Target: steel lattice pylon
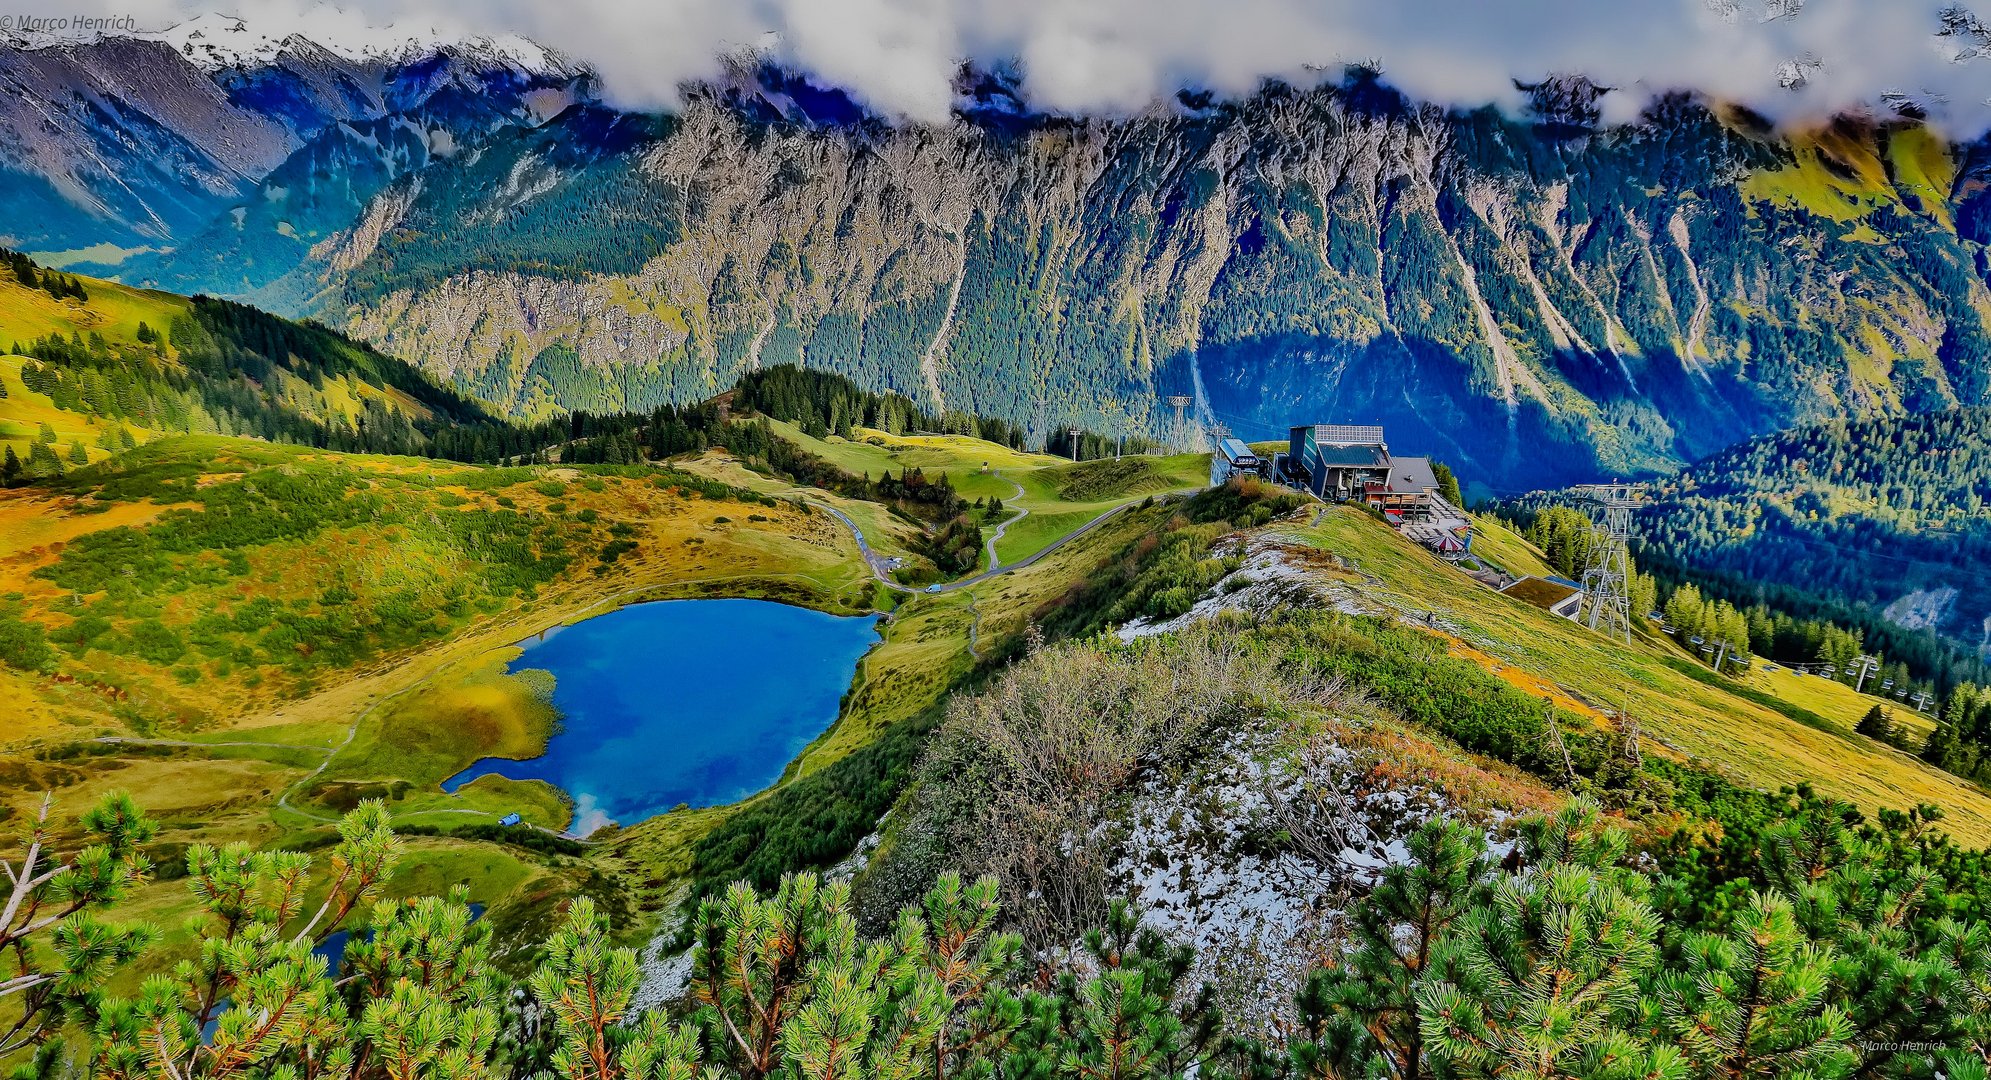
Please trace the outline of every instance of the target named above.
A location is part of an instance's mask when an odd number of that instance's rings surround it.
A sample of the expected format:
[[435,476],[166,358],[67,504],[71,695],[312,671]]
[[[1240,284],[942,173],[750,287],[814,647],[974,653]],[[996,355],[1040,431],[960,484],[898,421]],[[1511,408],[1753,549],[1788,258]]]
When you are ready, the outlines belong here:
[[1592,629],[1630,643],[1631,635],[1629,540],[1632,532],[1632,515],[1641,503],[1638,488],[1629,484],[1591,484],[1570,489],[1570,496],[1588,511],[1592,524],[1591,543],[1581,582],[1586,594],[1584,621]]
[[1185,411],[1193,404],[1194,398],[1189,395],[1170,395],[1166,400],[1174,411],[1174,426],[1171,430],[1171,443],[1178,447],[1184,445],[1188,431]]

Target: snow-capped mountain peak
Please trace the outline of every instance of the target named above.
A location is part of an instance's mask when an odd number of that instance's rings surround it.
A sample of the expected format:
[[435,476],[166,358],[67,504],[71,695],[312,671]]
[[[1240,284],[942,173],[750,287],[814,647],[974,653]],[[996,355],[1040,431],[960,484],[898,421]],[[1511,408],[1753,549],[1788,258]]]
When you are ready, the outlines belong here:
[[579,74],[581,67],[562,55],[517,34],[481,35],[446,26],[405,23],[371,25],[361,15],[323,3],[291,17],[261,16],[252,19],[223,13],[206,14],[154,32],[137,33],[129,36],[164,43],[204,70],[249,69],[271,65],[281,54],[317,47],[349,61],[400,63],[449,50],[475,58],[509,65],[530,73]]

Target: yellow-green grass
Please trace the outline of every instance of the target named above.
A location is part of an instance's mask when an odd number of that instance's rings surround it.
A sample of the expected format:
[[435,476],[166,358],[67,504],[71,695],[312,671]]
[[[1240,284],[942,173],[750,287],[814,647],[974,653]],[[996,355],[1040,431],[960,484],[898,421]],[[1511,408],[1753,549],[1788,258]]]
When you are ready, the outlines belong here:
[[1031,513],[1011,524],[996,546],[997,555],[1003,564],[1014,563],[1040,550],[1118,504],[1109,503],[1101,507],[1062,511],[1027,507]]
[[1780,665],[1776,671],[1769,671],[1759,659],[1753,669],[1741,679],[1744,684],[1822,717],[1849,734],[1860,718],[1876,705],[1883,706],[1894,719],[1896,728],[1918,743],[1935,730],[1932,717],[1917,714],[1912,705],[1859,692],[1844,684],[1822,677],[1798,674]]
[[[0,350],[17,344],[25,349],[44,335],[101,335],[113,345],[135,345],[141,323],[169,336],[173,320],[191,309],[187,298],[84,278],[89,301],[55,300],[42,290],[23,287],[10,275],[0,275]],[[66,452],[72,438],[82,441],[93,461],[107,454],[95,446],[103,428],[117,429],[118,421],[64,412],[40,395],[20,399],[19,371],[22,357],[0,356],[0,379],[9,391],[9,399],[0,399],[0,440],[23,456],[40,423],[47,421],[57,431],[60,452]],[[399,388],[373,386],[348,376],[326,378],[321,387],[278,368],[269,391],[301,414],[328,424],[339,418],[348,422],[360,415],[371,400],[409,417],[427,418],[429,410]],[[141,442],[154,435],[138,425],[125,424]],[[169,365],[177,355],[168,344]]]
[[920,469],[930,477],[945,473],[957,489],[970,499],[992,495],[1007,498],[1012,489],[991,479],[990,473],[998,471],[1023,472],[1060,464],[1065,459],[1022,451],[977,438],[958,435],[894,435],[868,428],[855,428],[851,439],[813,439],[791,424],[772,422],[777,433],[849,472],[878,477],[887,470],[897,473],[909,467]]
[[259,760],[185,756],[174,752],[171,756],[137,756],[108,758],[78,783],[62,790],[64,805],[73,810],[88,807],[112,791],[144,792],[146,812],[172,829],[198,827],[232,812],[254,807],[281,790],[298,770]]
[[930,706],[973,665],[967,649],[968,628],[973,618],[969,597],[961,592],[918,596],[907,601],[882,629],[884,638],[862,660],[838,722],[813,743],[791,764],[790,775],[805,775],[818,770],[867,745],[893,723],[915,716]]
[[1023,635],[1044,606],[1058,600],[1095,575],[1102,565],[1115,558],[1140,537],[1158,532],[1175,508],[1165,505],[1129,510],[1030,566],[992,578],[965,591],[972,594],[979,619],[977,641],[984,655],[996,651],[1006,642]]
[[409,837],[404,840],[407,853],[382,891],[389,899],[444,895],[454,886],[467,886],[471,902],[495,905],[503,902],[522,886],[542,872],[501,846],[435,837]]
[[140,322],[157,331],[167,332],[174,318],[190,310],[189,300],[172,294],[134,288],[98,279],[82,278],[89,297],[87,304],[72,299],[54,300],[46,291],[23,287],[9,274],[0,285],[0,347],[23,344],[52,333],[61,335],[101,333],[108,341],[135,341]]
[[[776,433],[847,472],[874,478],[916,467],[930,477],[944,476],[967,499],[1001,499],[1009,512],[1030,511],[1008,528],[995,549],[1003,565],[1024,559],[1114,507],[1158,494],[1192,490],[1207,485],[1208,455],[1142,456],[1076,463],[1050,455],[1024,452],[973,437],[949,435],[895,436],[865,428],[855,429],[852,439],[815,439],[788,423],[769,422]],[[859,523],[875,550],[917,561],[918,530],[874,503],[836,498],[744,469],[728,455],[710,451],[677,464],[703,474],[782,498],[803,496],[837,506]]]
[[832,506],[858,523],[871,547],[882,554],[914,559],[920,535],[918,527],[891,513],[889,509],[876,502],[847,498],[747,469],[734,457],[724,451],[710,450],[697,455],[673,461],[671,466],[772,497],[787,500],[805,500]]
[[1896,195],[1872,146],[1830,130],[1791,137],[1793,164],[1754,173],[1741,184],[1745,197],[1803,208],[1843,224],[1858,220],[1880,205],[1898,201]]
[[1020,561],[1112,508],[1156,495],[1194,490],[1208,485],[1208,454],[1179,454],[1077,463],[1063,463],[1012,476],[1024,490],[1023,496],[1005,500],[1008,507],[1029,510],[1030,515],[1011,526],[997,546],[998,559],[1005,564]]
[[1516,576],[1551,576],[1557,572],[1546,563],[1539,549],[1492,514],[1472,515],[1473,530],[1472,553]]
[[1961,840],[1980,845],[1991,839],[1991,798],[1982,790],[1830,723],[1816,728],[1697,678],[1670,643],[1643,637],[1628,647],[1481,586],[1365,514],[1339,507],[1322,516],[1320,525],[1292,524],[1274,527],[1274,534],[1342,556],[1373,582],[1365,588],[1371,600],[1399,608],[1414,622],[1433,612],[1467,644],[1501,665],[1528,673],[1601,710],[1628,709],[1649,736],[1742,782],[1771,789],[1804,780],[1867,811],[1925,803],[1941,805],[1950,813],[1946,824]]
[[1946,228],[1954,227],[1948,204],[1955,176],[1955,165],[1948,144],[1928,128],[1918,125],[1897,129],[1889,134],[1887,146],[1888,161],[1897,189],[1915,198],[1919,207]]
[[[507,674],[504,668],[522,652],[516,646],[492,650],[450,667],[360,717],[351,741],[339,750],[312,788],[329,791],[339,786],[407,780],[424,789],[431,788],[480,757],[533,758],[541,753],[558,720],[551,702],[552,679],[547,673]],[[310,798],[316,790],[300,793]]]
[[[664,587],[743,588],[759,592],[793,590],[848,609],[870,608],[871,580],[846,529],[825,515],[789,507],[710,499],[660,485],[661,476],[582,476],[571,469],[496,473],[511,482],[484,490],[489,470],[404,458],[341,455],[218,437],[186,437],[149,444],[137,453],[155,462],[200,461],[210,483],[270,464],[295,469],[334,468],[442,514],[503,505],[556,524],[575,557],[567,570],[530,599],[512,597],[463,614],[451,635],[502,626],[541,616],[559,619],[612,599]],[[156,717],[192,717],[172,730],[173,736],[316,719],[293,714],[291,707],[366,672],[296,668],[266,660],[229,666],[203,660],[164,664],[93,650],[61,661],[60,671],[84,686],[113,685],[125,691],[121,700],[78,693],[75,684],[46,682],[33,696],[63,704],[33,711],[43,732],[59,717],[106,734],[130,734],[116,716],[125,703]],[[204,614],[263,597],[280,604],[312,603],[334,574],[347,571],[351,590],[363,601],[375,592],[427,581],[439,589],[476,587],[475,567],[409,529],[351,527],[265,544],[244,552],[251,573],[192,585],[158,601],[154,615],[169,627],[187,627]],[[61,557],[57,547],[93,531],[124,525],[146,527],[161,511],[147,502],[115,503],[99,514],[96,501],[40,495],[33,488],[0,492],[0,535],[33,542],[0,562],[0,593],[22,593],[28,616],[54,632],[69,624],[64,592],[34,573]],[[592,557],[620,526],[638,546],[597,575]],[[406,651],[368,662],[370,672],[388,669],[410,657]],[[188,683],[181,669],[198,662],[200,676]],[[32,732],[0,733],[0,743]]]
[[522,781],[488,774],[463,785],[454,792],[412,790],[390,806],[395,826],[424,825],[447,830],[467,824],[492,824],[516,812],[525,823],[555,832],[565,830],[572,822],[572,804],[566,795],[550,784],[534,780]]
[[[1790,137],[1794,163],[1751,175],[1741,186],[1746,197],[1804,208],[1843,224],[1857,221],[1881,206],[1902,204],[1904,195],[1946,229],[1953,226],[1947,206],[1955,169],[1948,146],[1932,131],[1917,125],[1877,131],[1850,125],[1834,125]],[[1868,241],[1871,230],[1855,229],[1841,238]]]

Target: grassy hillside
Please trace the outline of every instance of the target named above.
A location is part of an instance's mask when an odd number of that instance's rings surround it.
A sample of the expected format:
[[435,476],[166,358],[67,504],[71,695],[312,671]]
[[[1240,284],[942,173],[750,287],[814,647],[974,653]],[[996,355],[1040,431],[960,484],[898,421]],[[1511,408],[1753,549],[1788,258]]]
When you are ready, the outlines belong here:
[[28,281],[47,274],[17,256],[0,269],[0,389],[0,438],[23,464],[5,482],[46,477],[158,434],[225,434],[348,450],[411,453],[467,460],[491,460],[529,450],[532,435],[497,420],[480,406],[401,362],[316,325],[281,319],[248,307],[202,297],[187,299],[86,278],[61,277],[62,288],[33,287]]
[[1991,794],[1851,731],[1867,699],[1832,693],[1818,679],[1794,694],[1788,682],[1763,673],[1739,684],[1713,675],[1663,638],[1642,632],[1630,648],[1479,585],[1363,513],[1332,508],[1314,525],[1309,518],[1272,528],[1273,537],[1338,557],[1357,577],[1335,586],[1357,604],[1380,605],[1416,626],[1435,619],[1436,630],[1455,640],[1455,653],[1470,657],[1520,687],[1596,716],[1628,710],[1646,733],[1685,757],[1700,761],[1747,785],[1768,788],[1808,781],[1820,791],[1868,810],[1925,803],[1943,806],[1950,816],[1947,826],[1963,840],[1980,845],[1991,840]]
[[113,453],[103,445],[107,432],[115,439],[121,430],[131,433],[135,441],[146,441],[158,435],[154,429],[85,412],[60,408],[47,396],[30,391],[20,377],[26,358],[9,355],[0,357],[0,385],[7,393],[0,401],[0,447],[12,449],[21,461],[28,461],[33,443],[43,438],[42,425],[46,424],[55,436],[55,446],[64,457],[64,465],[72,442],[81,442],[90,461],[97,461]]
[[[162,292],[133,289],[115,283],[86,279],[89,300],[56,299],[44,290],[24,287],[11,273],[0,267],[0,348],[26,344],[49,335],[102,335],[108,342],[135,343],[140,323],[163,330],[191,308],[187,299]],[[98,445],[105,430],[114,430],[117,422],[85,411],[60,409],[47,396],[29,391],[21,379],[24,356],[0,354],[0,386],[7,394],[0,398],[0,445],[10,448],[24,461],[44,422],[55,430],[59,446],[65,454],[71,441],[81,441],[93,461],[110,453]],[[149,437],[151,429],[129,421],[125,426],[139,438]]]
[[634,468],[591,471],[444,466],[418,459],[333,454],[216,437],[164,439],[49,484],[0,494],[9,551],[0,584],[48,639],[51,669],[93,689],[98,701],[84,713],[115,724],[149,730],[202,731],[307,695],[331,680],[381,665],[553,597],[602,593],[663,574],[685,580],[761,574],[795,575],[832,597],[855,587],[861,604],[867,592],[844,562],[850,553],[827,523],[802,521],[792,507],[742,503],[722,487],[678,474]]
[[[777,596],[835,610],[869,609],[873,586],[847,532],[830,518],[680,473],[646,467],[495,469],[395,457],[341,454],[215,436],[160,439],[52,482],[0,492],[0,691],[11,709],[0,747],[0,820],[18,820],[46,790],[72,810],[101,790],[128,789],[166,822],[173,845],[244,838],[266,846],[309,835],[362,797],[390,797],[398,825],[456,829],[516,809],[546,828],[564,826],[569,809],[550,787],[490,779],[445,797],[439,779],[489,751],[533,753],[555,721],[529,685],[500,673],[517,641],[553,624],[638,598],[713,594]],[[522,918],[525,894],[536,904],[572,893],[586,874],[578,865],[447,838],[430,841],[408,870],[431,882],[463,879],[451,866],[503,862],[478,883],[478,899],[496,904],[516,885],[509,918]],[[184,888],[162,886],[161,903],[184,902]]]
[[26,342],[52,334],[62,335],[99,333],[112,342],[135,341],[141,322],[156,330],[166,330],[175,318],[188,314],[192,305],[187,298],[164,292],[131,288],[117,283],[91,278],[81,278],[89,297],[85,300],[57,299],[44,290],[26,287],[11,273],[0,268],[0,343]]
[[[1005,512],[987,522],[984,532],[1026,510],[995,544],[1002,565],[1024,559],[1114,507],[1159,494],[1189,492],[1207,484],[1208,455],[1198,453],[1155,457],[1145,455],[1074,463],[1054,456],[1016,450],[978,438],[955,435],[893,435],[869,428],[854,428],[851,438],[812,437],[791,423],[769,421],[777,436],[853,475],[877,477],[915,467],[932,479],[944,475],[966,500],[1002,500]],[[915,557],[916,546],[908,524],[888,516],[879,506],[854,500],[829,500],[861,522],[874,545],[888,554]],[[755,481],[749,473],[711,457],[686,467],[726,480],[771,492],[798,493],[796,486],[771,480]]]

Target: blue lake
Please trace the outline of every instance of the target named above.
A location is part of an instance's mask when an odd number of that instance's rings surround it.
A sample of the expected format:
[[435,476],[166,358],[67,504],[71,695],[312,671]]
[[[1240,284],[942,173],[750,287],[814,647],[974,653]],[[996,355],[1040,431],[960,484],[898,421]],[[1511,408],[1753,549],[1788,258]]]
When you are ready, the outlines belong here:
[[542,669],[554,675],[553,701],[563,720],[542,756],[528,760],[484,758],[442,784],[448,792],[484,774],[547,782],[567,792],[576,804],[573,831],[581,835],[611,821],[628,825],[685,803],[698,808],[732,802],[770,786],[794,757],[833,722],[859,659],[877,640],[876,617],[842,617],[764,600],[718,599],[653,602],[625,607],[521,643],[525,651],[507,670]]

